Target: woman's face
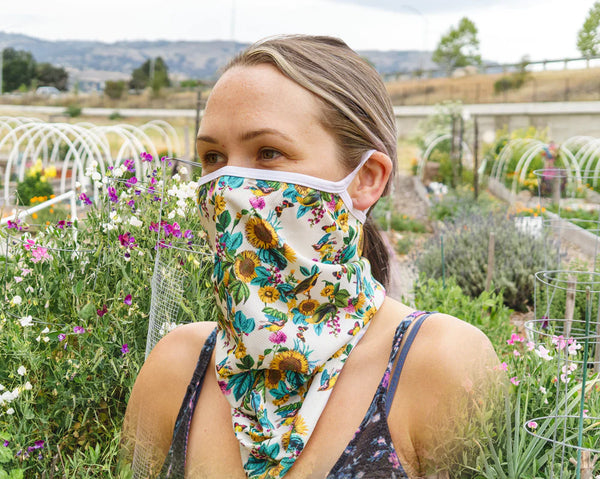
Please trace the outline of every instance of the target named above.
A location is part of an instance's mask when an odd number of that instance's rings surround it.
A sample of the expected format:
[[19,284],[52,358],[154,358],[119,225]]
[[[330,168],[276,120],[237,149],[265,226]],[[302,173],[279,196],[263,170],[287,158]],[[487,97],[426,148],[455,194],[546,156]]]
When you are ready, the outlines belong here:
[[271,65],[264,64],[250,67],[235,67],[229,70],[219,79],[208,100],[197,138],[197,147],[205,175],[225,165],[295,172],[334,181],[342,179],[349,173],[339,161],[339,149],[333,135],[322,126],[321,106],[315,96],[286,77]]

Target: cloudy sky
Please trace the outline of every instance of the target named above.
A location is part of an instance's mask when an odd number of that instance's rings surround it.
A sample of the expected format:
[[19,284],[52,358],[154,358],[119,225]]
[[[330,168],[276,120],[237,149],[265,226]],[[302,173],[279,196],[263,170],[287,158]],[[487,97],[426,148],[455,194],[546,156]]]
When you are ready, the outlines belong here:
[[100,40],[108,42],[139,39],[199,40],[228,39],[250,42],[279,33],[329,34],[339,36],[355,49],[406,50],[433,50],[442,35],[463,16],[469,17],[478,27],[482,54],[485,59],[502,62],[517,62],[526,54],[533,60],[578,56],[575,37],[595,0],[254,0],[118,0],[84,1],[78,0],[21,0],[1,3],[0,31],[23,34],[54,40],[65,39]]

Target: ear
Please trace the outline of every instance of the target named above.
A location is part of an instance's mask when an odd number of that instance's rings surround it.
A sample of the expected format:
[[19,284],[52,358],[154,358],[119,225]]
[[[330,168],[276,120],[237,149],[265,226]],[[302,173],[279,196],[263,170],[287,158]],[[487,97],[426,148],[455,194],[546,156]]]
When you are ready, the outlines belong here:
[[385,154],[381,152],[374,152],[359,171],[351,183],[348,188],[348,192],[353,202],[353,207],[359,210],[365,211],[375,204],[382,194],[393,169],[393,164],[391,159]]

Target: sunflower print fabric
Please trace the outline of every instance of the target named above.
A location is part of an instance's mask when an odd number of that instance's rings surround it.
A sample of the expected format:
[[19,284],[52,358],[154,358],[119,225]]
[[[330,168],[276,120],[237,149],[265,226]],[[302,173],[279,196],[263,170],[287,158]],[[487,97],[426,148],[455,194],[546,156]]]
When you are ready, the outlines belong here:
[[222,392],[231,404],[233,429],[239,442],[246,475],[252,478],[283,477],[303,450],[325,406],[343,365],[385,297],[385,290],[372,276],[368,260],[361,257],[362,225],[339,194],[293,183],[224,174],[200,184],[198,202],[202,220],[214,253],[214,288],[222,314],[218,321],[216,352],[216,373]]

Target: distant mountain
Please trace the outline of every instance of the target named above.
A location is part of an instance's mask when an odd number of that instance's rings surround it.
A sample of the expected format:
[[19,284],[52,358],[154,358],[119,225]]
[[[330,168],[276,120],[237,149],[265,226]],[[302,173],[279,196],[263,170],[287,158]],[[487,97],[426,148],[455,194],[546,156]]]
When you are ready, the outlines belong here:
[[[225,65],[232,55],[246,47],[247,44],[230,41],[124,41],[112,43],[72,40],[50,41],[18,34],[0,32],[0,49],[8,47],[30,51],[38,62],[48,62],[65,68],[70,72],[71,81],[78,81],[84,85],[101,87],[106,79],[125,79],[129,77],[133,69],[141,65],[146,59],[161,56],[165,61],[172,76],[179,79],[190,78],[209,80],[215,79],[219,68]],[[381,74],[434,68],[435,64],[431,63],[431,53],[414,51],[378,51],[371,50],[358,52],[371,62]]]

